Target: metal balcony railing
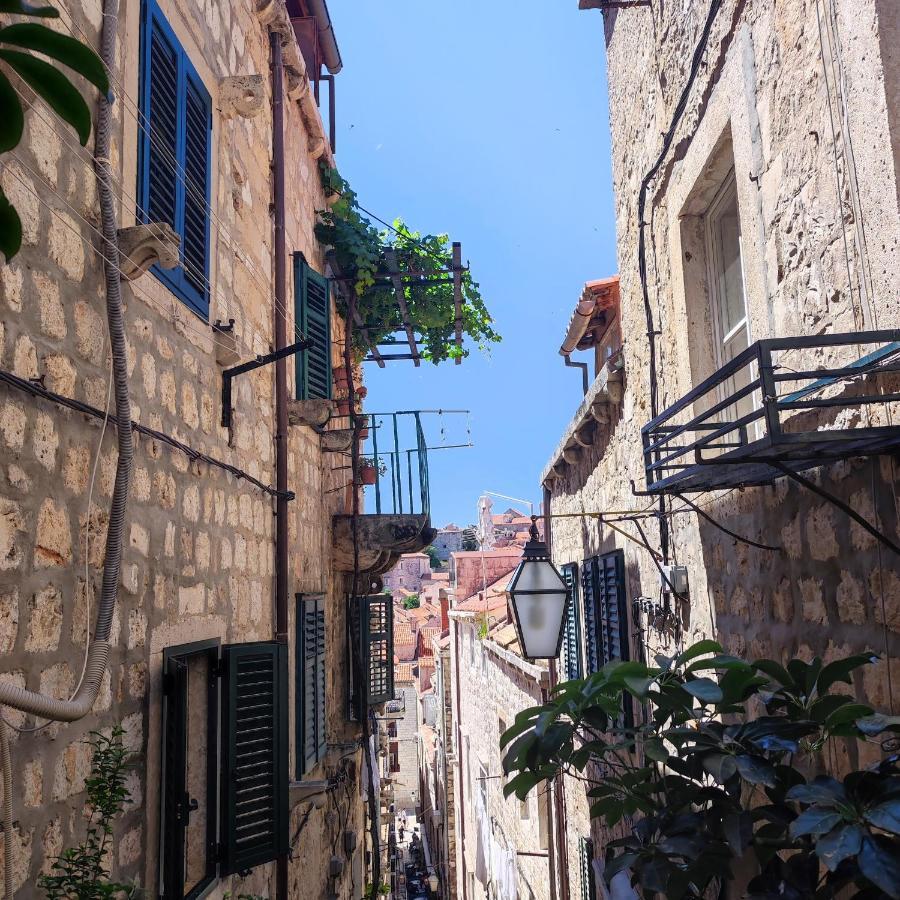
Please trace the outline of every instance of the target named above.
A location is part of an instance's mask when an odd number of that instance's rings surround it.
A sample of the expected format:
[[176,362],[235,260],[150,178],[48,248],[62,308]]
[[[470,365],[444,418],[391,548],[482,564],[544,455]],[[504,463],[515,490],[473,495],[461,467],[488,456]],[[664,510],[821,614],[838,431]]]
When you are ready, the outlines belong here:
[[[375,462],[377,471],[375,484],[371,486],[374,494],[376,514],[388,513],[430,515],[430,495],[428,457],[428,449],[421,420],[421,411],[400,411],[386,414],[368,414],[370,433],[371,459]],[[404,443],[413,445],[404,448]]]
[[795,472],[844,458],[893,452],[900,447],[900,417],[900,329],[760,340],[748,348],[646,425],[641,431],[647,490],[652,493],[684,493],[771,483],[788,469]]

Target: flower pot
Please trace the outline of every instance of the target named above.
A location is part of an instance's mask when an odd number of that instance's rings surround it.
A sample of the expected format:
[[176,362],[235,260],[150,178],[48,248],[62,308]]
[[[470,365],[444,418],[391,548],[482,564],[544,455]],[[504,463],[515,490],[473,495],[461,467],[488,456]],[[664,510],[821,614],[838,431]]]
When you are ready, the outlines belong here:
[[364,425],[359,431],[359,439],[364,442],[369,436],[369,427]]
[[346,388],[348,380],[347,377],[347,370],[345,366],[340,366],[333,369],[333,379],[336,387],[341,388]]
[[360,480],[363,485],[375,485],[377,478],[377,469],[373,466],[363,466],[360,470]]
[[356,395],[361,399],[367,397],[368,390],[366,386],[361,385],[355,389]]
[[350,403],[349,398],[343,398],[338,401],[338,412],[340,416],[345,416],[349,415],[351,407]]

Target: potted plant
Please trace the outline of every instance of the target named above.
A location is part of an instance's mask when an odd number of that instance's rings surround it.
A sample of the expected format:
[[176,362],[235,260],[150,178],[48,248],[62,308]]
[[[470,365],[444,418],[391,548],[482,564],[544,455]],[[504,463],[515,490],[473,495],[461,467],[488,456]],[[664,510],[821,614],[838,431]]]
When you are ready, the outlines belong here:
[[386,471],[386,466],[381,462],[375,459],[366,457],[361,457],[359,461],[359,479],[361,484],[366,485],[374,485],[379,475],[384,475]]

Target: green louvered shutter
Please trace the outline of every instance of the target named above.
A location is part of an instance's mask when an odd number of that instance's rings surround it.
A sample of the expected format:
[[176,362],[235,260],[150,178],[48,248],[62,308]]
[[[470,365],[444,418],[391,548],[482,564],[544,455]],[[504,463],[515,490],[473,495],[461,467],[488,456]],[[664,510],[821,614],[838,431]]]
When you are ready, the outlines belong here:
[[222,649],[223,680],[222,751],[222,821],[221,826],[222,874],[244,871],[288,853],[288,757],[287,646],[276,642],[225,645]]
[[295,302],[295,319],[300,330],[314,345],[296,356],[296,399],[332,399],[331,355],[330,289],[328,279],[313,270],[308,264],[300,252],[294,254]]
[[581,656],[581,616],[579,590],[578,565],[574,563],[563,565],[562,575],[568,589],[569,596],[562,648],[562,654],[563,670],[568,680],[578,679],[582,677],[583,671]]
[[323,597],[303,597],[298,594],[296,621],[297,632],[296,643],[297,660],[295,694],[297,702],[296,719],[296,771],[298,780],[324,756],[326,748],[325,705],[325,618]]
[[393,602],[390,595],[382,594],[355,598],[351,603],[352,639],[356,642],[361,669],[355,672],[351,701],[354,714],[358,717],[364,714],[366,707],[386,702],[394,697],[394,671]]
[[595,876],[593,866],[594,844],[592,839],[581,837],[579,841],[579,862],[581,886],[581,900],[595,900],[596,894]]
[[597,581],[598,563],[598,557],[591,557],[583,561],[581,575],[581,590],[583,603],[585,652],[587,667],[587,674],[592,674],[598,671],[602,665],[598,637],[599,606]]

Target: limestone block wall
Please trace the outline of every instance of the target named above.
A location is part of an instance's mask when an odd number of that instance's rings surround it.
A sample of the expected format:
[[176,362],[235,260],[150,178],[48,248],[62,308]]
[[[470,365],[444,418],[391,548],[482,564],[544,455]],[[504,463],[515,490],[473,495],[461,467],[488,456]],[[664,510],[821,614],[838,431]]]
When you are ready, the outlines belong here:
[[397,683],[397,694],[402,697],[405,708],[403,717],[397,721],[397,732],[399,772],[391,774],[394,781],[394,801],[397,812],[405,810],[415,813],[417,804],[412,792],[418,794],[419,784],[419,741],[418,736],[419,714],[419,705],[417,693],[414,683]]
[[[35,880],[57,854],[80,839],[90,753],[84,742],[90,731],[122,723],[136,764],[129,776],[130,803],[116,827],[113,873],[155,891],[158,863],[162,651],[168,646],[217,636],[224,643],[273,638],[274,511],[271,498],[254,486],[142,436],[136,446],[111,662],[95,711],[82,721],[21,734],[12,746],[18,786],[12,801],[16,836],[15,879],[19,897],[36,896]],[[80,675],[86,632],[94,616],[115,463],[115,433],[96,421],[0,386],[0,678],[67,697]],[[102,271],[95,233],[99,217],[89,153],[39,100],[27,110],[24,143],[3,160],[2,185],[21,213],[25,232],[22,253],[0,271],[0,366],[102,409],[107,405],[108,356]],[[271,133],[268,32],[248,4],[187,4],[161,0],[161,6],[213,99],[210,321],[234,319],[240,359],[268,351],[272,343]],[[235,380],[233,434],[220,427],[221,370],[215,332],[149,273],[124,289],[133,418],[270,483],[274,482],[274,367],[265,367]],[[290,433],[289,486],[298,496],[290,508],[291,592],[327,594],[329,742],[354,739],[357,729],[347,723],[344,586],[331,567],[330,516],[338,512],[344,479],[334,454],[323,454],[313,431],[300,427]],[[113,149],[120,227],[136,222],[137,106],[140,3],[122,3],[116,68]],[[312,233],[316,210],[324,206],[310,135],[296,103],[287,102],[288,251],[300,250],[320,272],[324,259]],[[291,877],[297,896],[326,895],[328,859],[339,836],[325,810],[314,812],[298,843]],[[219,81],[227,75],[262,75],[266,100],[255,118],[225,117],[220,110]],[[98,45],[100,0],[61,3],[61,29]],[[216,892],[269,893],[273,867],[265,865],[244,880],[222,881]],[[361,803],[341,795],[349,829],[361,831]],[[293,286],[288,273],[288,333],[293,334]],[[349,864],[337,893],[354,891]],[[13,725],[26,725],[20,713],[5,711]],[[337,750],[322,771],[336,771]],[[305,808],[293,810],[292,834]]]
[[[649,291],[657,330],[660,410],[673,403],[711,371],[707,272],[697,263],[698,229],[710,191],[733,166],[741,225],[741,251],[751,339],[891,327],[900,325],[900,219],[897,202],[896,60],[889,44],[898,27],[896,5],[863,0],[796,0],[725,0],[714,22],[707,50],[670,153],[647,195],[646,226]],[[885,658],[857,677],[856,692],[878,708],[896,711],[900,666],[900,584],[897,559],[837,509],[783,479],[772,486],[710,493],[693,498],[733,532],[782,548],[768,552],[741,544],[692,514],[671,517],[672,559],[689,567],[690,603],[679,611],[678,628],[632,617],[632,653],[648,655],[712,635],[734,653],[773,657],[837,655],[871,648]],[[638,274],[637,188],[657,156],[710,4],[604,12],[625,365],[625,396],[608,429],[552,486],[552,513],[640,508],[650,501],[632,495],[628,479],[645,484],[639,429],[651,418],[645,317]],[[838,463],[816,470],[814,479],[898,541],[897,461],[885,457]],[[574,518],[553,521],[553,557],[559,565],[620,547],[626,554],[627,598],[659,597],[659,576],[647,553],[594,520]],[[571,860],[589,824],[580,800],[572,807],[577,786],[567,785]],[[826,764],[838,771],[873,761],[870,747],[861,752],[840,750]],[[651,544],[660,545],[656,524],[646,523]],[[872,409],[873,422],[888,424],[891,418]],[[865,411],[847,422],[867,423]]]
[[[524,805],[515,798],[503,798],[502,757],[499,740],[501,731],[510,725],[519,711],[540,702],[542,688],[535,675],[512,664],[492,649],[497,645],[478,638],[477,627],[471,614],[452,614],[451,629],[459,631],[459,653],[451,658],[451,668],[458,668],[461,707],[458,721],[461,737],[456,774],[463,800],[456,810],[456,860],[458,895],[464,896],[458,881],[465,876],[469,898],[483,898],[496,895],[488,892],[490,882],[496,892],[498,874],[488,861],[482,880],[477,866],[479,837],[482,822],[502,850],[538,853],[546,850],[546,797],[531,796]],[[534,896],[535,900],[549,900],[551,890],[547,857],[516,855],[514,869],[520,896]],[[483,843],[484,854],[490,859],[490,846]],[[455,641],[451,632],[451,655]]]

